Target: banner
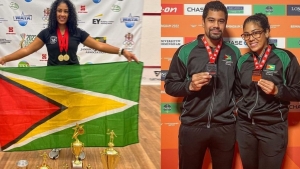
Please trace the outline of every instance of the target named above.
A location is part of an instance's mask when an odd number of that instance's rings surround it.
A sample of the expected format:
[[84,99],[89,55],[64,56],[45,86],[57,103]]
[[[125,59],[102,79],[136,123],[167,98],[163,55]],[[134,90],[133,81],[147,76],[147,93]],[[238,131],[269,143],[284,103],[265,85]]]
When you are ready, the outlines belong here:
[[1,121],[0,126],[0,143],[2,151],[19,151],[69,147],[72,141],[73,129],[76,124],[83,125],[85,133],[77,138],[84,143],[86,147],[101,146],[107,146],[109,136],[107,130],[113,130],[117,136],[114,142],[115,146],[124,146],[138,142],[138,118],[140,86],[142,75],[143,63],[129,62],[117,62],[113,63],[86,65],[52,66],[31,67],[17,68],[13,67],[7,68],[0,68],[0,117]]
[[[177,48],[182,45],[196,39],[197,35],[204,33],[202,22],[202,16],[205,5],[208,1],[191,0],[161,0],[161,77],[161,139],[161,146],[162,152],[161,169],[178,169],[178,131],[180,124],[179,117],[180,111],[179,106],[182,102],[182,98],[177,98],[167,95],[164,91],[164,78],[167,73],[173,56]],[[300,63],[300,24],[299,20],[300,12],[300,3],[293,0],[263,0],[242,1],[226,0],[222,0],[226,7],[228,12],[228,19],[224,36],[224,40],[229,43],[236,45],[240,50],[242,54],[247,52],[248,48],[241,36],[243,32],[243,23],[246,18],[251,15],[260,12],[266,14],[270,23],[271,31],[270,43],[274,44],[279,48],[284,48],[292,52]],[[300,132],[300,108],[298,102],[292,102],[289,114],[289,139],[287,151],[283,164],[283,168],[290,169],[300,169],[300,160],[299,156],[300,150],[300,137],[298,133]],[[206,169],[211,168],[210,156],[206,154],[203,167]],[[235,161],[234,168],[238,169],[242,168],[237,149],[237,155]]]

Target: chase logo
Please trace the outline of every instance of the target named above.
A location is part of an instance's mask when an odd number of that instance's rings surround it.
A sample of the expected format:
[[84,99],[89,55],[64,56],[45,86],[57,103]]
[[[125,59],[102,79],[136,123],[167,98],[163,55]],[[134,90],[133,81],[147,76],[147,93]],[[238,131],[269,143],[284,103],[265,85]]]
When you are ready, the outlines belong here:
[[139,16],[132,16],[130,13],[128,17],[124,17],[120,19],[120,22],[123,23],[124,22],[126,26],[126,27],[131,28],[135,25],[135,22],[137,22],[141,19],[140,18]]
[[202,15],[203,13],[203,9],[204,11],[205,4],[184,4],[184,15]]
[[275,69],[275,65],[268,64],[266,67],[267,71],[268,70],[274,71]]
[[299,112],[300,114],[300,102],[291,102],[291,103],[289,107],[289,112]]
[[287,15],[294,16],[299,16],[300,14],[300,5],[287,5]]
[[21,15],[22,16],[15,16],[13,17],[14,21],[18,21],[19,25],[24,26],[26,26],[29,20],[32,20],[32,15],[24,15],[23,11]]
[[229,43],[238,47],[239,48],[248,48],[248,46],[247,46],[245,41],[241,38],[232,37],[230,38],[223,38],[226,43]]

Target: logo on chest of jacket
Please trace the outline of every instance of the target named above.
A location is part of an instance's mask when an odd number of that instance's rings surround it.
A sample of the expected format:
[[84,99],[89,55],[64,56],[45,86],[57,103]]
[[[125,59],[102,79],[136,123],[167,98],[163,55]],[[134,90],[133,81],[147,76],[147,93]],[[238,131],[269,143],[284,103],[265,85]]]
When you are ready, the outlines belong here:
[[56,44],[57,42],[57,37],[55,36],[51,36],[50,39],[50,44]]
[[223,60],[225,63],[225,65],[231,66],[233,62],[232,61],[232,56],[225,54]]
[[275,72],[275,74],[279,71],[276,71],[276,65],[268,64],[267,65],[264,71],[265,71],[266,75],[271,76],[275,75],[274,74]]

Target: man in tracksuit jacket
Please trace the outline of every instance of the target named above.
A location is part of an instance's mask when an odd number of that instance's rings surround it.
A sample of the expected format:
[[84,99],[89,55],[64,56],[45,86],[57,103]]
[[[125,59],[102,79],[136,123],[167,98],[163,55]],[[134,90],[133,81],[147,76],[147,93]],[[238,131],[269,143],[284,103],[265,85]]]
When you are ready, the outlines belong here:
[[[213,168],[216,169],[232,169],[232,165],[234,153],[235,138],[235,124],[236,118],[233,111],[235,105],[233,97],[233,90],[237,60],[240,56],[240,50],[235,46],[223,41],[222,37],[222,33],[226,26],[227,15],[226,7],[219,1],[212,1],[205,5],[203,16],[205,34],[198,35],[197,39],[178,48],[174,55],[165,79],[165,92],[170,95],[176,97],[184,97],[181,107],[181,112],[180,119],[181,123],[179,131],[179,169],[200,169],[202,165],[206,150],[209,149],[211,155]],[[212,53],[218,52],[214,61]],[[206,41],[215,42],[208,45]]]

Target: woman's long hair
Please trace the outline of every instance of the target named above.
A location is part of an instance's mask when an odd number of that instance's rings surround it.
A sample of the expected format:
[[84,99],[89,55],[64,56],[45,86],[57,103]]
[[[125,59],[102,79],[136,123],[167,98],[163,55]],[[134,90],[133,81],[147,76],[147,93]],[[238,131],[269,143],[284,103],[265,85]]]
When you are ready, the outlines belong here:
[[55,0],[52,4],[50,9],[50,13],[49,18],[48,27],[51,33],[56,32],[58,24],[57,19],[57,8],[60,3],[66,3],[66,4],[68,7],[68,13],[69,11],[68,19],[66,23],[67,26],[69,31],[70,35],[72,35],[76,34],[77,26],[78,26],[76,9],[75,8],[72,2],[69,1],[71,0]]

